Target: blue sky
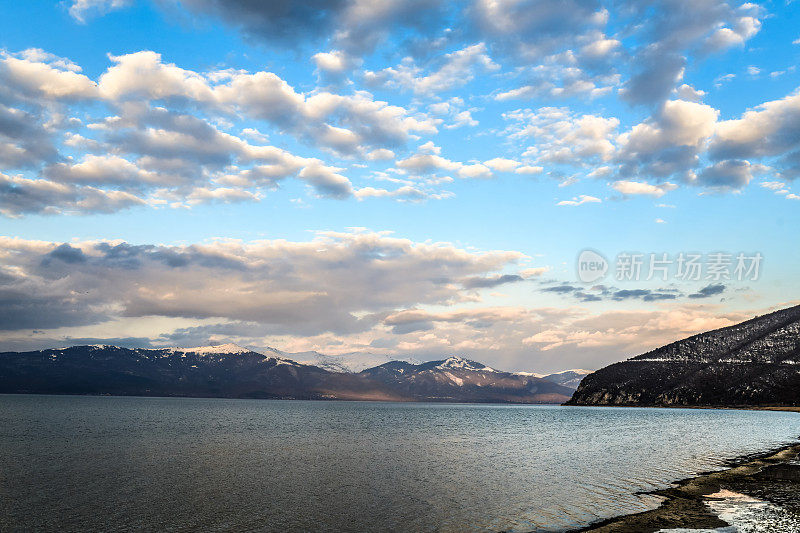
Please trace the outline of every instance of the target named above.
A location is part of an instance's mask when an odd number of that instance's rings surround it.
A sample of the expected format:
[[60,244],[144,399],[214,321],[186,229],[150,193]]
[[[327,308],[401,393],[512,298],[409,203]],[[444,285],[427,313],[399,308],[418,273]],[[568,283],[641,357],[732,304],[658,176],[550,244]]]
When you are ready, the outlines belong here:
[[[482,0],[454,3],[344,0],[258,3],[235,0],[75,0],[4,5],[0,28],[0,296],[0,347],[19,349],[88,342],[186,346],[230,341],[291,351],[378,352],[425,360],[455,353],[504,368],[543,371],[600,366],[685,336],[796,302],[800,255],[793,243],[800,202],[800,92],[800,16],[793,2],[654,1],[640,2]],[[625,253],[666,254],[673,263],[667,279],[615,280],[616,257]],[[732,255],[728,278],[677,279],[675,261],[680,253],[700,253],[705,263],[716,252]],[[611,270],[603,280],[583,284],[576,274],[576,257],[587,247],[605,255]],[[735,257],[762,255],[758,279],[734,279]]]

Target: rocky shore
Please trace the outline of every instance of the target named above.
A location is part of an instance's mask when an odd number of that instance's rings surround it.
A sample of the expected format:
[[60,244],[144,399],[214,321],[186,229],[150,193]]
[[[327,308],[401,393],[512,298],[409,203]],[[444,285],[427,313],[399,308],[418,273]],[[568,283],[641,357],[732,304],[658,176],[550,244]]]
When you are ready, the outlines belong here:
[[580,532],[613,533],[643,533],[679,531],[683,533],[714,530],[723,533],[745,531],[781,532],[800,531],[800,444],[793,444],[760,456],[745,458],[723,471],[708,473],[679,482],[674,487],[650,493],[665,499],[658,508],[650,511],[609,519],[575,531]]

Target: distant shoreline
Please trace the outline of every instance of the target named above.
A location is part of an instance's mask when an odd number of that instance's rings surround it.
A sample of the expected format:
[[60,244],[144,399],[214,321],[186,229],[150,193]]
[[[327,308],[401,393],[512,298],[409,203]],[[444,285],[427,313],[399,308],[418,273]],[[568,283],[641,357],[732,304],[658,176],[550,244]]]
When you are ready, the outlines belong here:
[[255,400],[304,401],[337,402],[357,402],[361,401],[395,403],[428,403],[443,404],[488,405],[552,406],[565,407],[600,407],[662,409],[696,409],[719,410],[751,410],[793,412],[800,413],[800,406],[685,406],[645,405],[573,405],[565,403],[530,402],[468,401],[463,401],[447,399],[384,399],[362,398],[350,398],[290,397],[229,396],[192,395],[136,394],[90,393],[60,392],[0,391],[0,395],[65,396],[139,398],[187,398],[210,399]]
[[576,404],[564,403],[563,406],[568,407],[608,407],[631,408],[645,408],[668,409],[698,409],[721,410],[756,410],[773,411],[800,412],[800,406],[787,406],[773,405],[757,406],[749,405],[727,406],[699,405],[633,405],[627,404],[623,405],[607,404]]
[[[733,488],[737,492],[750,496],[756,491],[763,499],[765,490],[776,495],[780,492],[785,500],[786,492],[796,496],[791,503],[793,513],[800,511],[800,465],[792,465],[788,463],[800,455],[800,443],[794,443],[760,454],[748,456],[731,462],[731,467],[721,471],[706,473],[679,481],[672,487],[645,493],[664,498],[659,507],[654,510],[620,516],[600,521],[578,529],[571,530],[570,533],[650,533],[665,529],[683,528],[690,529],[714,529],[731,525],[719,517],[706,503],[711,495],[718,493],[724,488]],[[754,410],[780,410],[799,411],[797,407],[784,408],[757,408]]]

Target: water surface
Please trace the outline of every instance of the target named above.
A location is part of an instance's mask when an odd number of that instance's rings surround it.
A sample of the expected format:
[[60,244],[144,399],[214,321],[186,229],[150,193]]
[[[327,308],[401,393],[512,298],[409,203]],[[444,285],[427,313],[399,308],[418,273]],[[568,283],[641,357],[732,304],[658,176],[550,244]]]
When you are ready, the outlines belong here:
[[557,531],[611,516],[653,508],[658,502],[651,497],[637,495],[699,472],[723,467],[728,460],[794,441],[800,434],[800,415],[784,412],[522,406],[154,398],[27,396],[0,396],[0,520],[0,529],[95,530],[328,531]]

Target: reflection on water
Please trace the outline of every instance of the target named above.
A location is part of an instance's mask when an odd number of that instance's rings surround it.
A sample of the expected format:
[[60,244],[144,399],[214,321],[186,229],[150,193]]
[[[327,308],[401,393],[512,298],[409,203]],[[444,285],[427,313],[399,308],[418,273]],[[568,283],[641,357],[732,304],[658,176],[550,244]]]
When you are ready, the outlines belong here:
[[88,397],[0,396],[0,513],[11,528],[60,530],[139,529],[391,531],[501,531],[560,530],[606,517],[655,507],[657,500],[634,493],[658,488],[694,473],[722,467],[727,460],[794,440],[800,433],[800,415],[777,412],[515,406]]

